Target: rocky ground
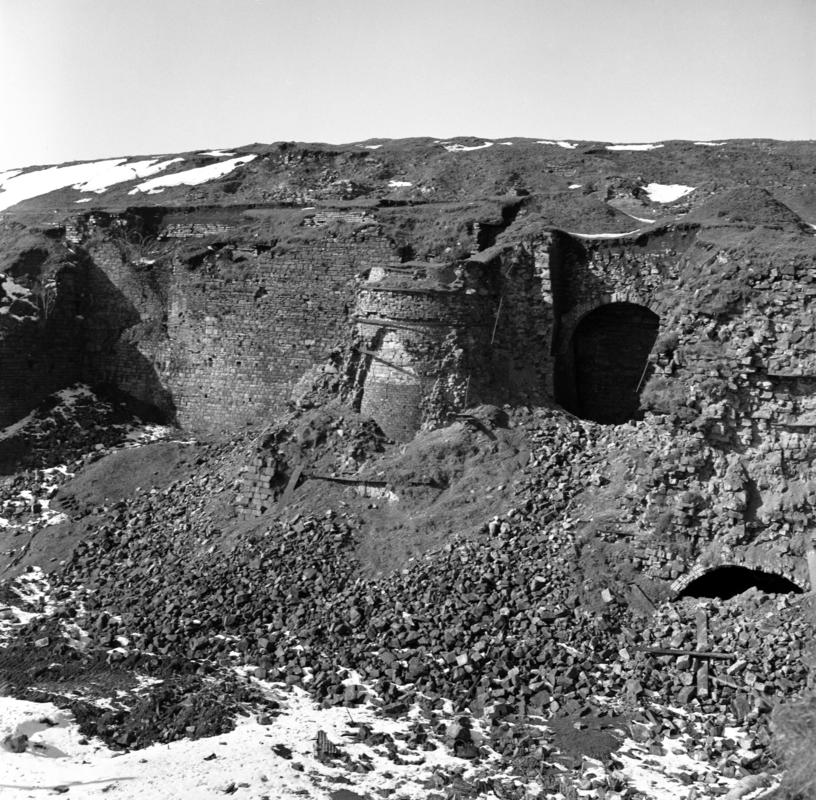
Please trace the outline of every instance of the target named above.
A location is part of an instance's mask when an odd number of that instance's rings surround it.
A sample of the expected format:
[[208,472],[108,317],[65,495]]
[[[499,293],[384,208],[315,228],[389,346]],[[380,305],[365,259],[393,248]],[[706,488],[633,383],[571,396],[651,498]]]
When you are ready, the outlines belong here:
[[[289,437],[287,453],[323,476],[354,455],[358,475],[389,475],[388,491],[375,496],[327,480],[309,479],[260,518],[242,512],[243,469],[269,432],[251,432],[228,442],[200,443],[129,416],[128,409],[79,387],[55,397],[2,437],[33,442],[2,482],[4,592],[0,598],[0,674],[4,796],[35,796],[44,789],[89,797],[105,790],[122,797],[319,797],[676,798],[762,796],[779,783],[780,762],[772,742],[771,713],[807,687],[812,635],[811,597],[801,594],[766,594],[755,588],[729,599],[687,597],[670,602],[637,582],[603,527],[623,471],[630,484],[636,459],[608,458],[624,442],[660,442],[660,426],[653,418],[614,429],[576,420],[554,409],[522,409],[503,415],[484,410],[478,426],[464,420],[395,448],[341,408],[296,412],[279,424],[300,435]],[[390,562],[374,544],[378,534],[402,545]]]
[[401,446],[335,398],[312,397],[308,375],[289,413],[232,437],[204,441],[139,417],[145,407],[80,386],[62,390],[0,433],[0,786],[4,798],[42,796],[317,798],[526,799],[784,797],[781,742],[807,739],[807,715],[784,727],[812,686],[813,599],[795,583],[676,593],[669,588],[690,566],[738,546],[778,544],[764,556],[799,567],[816,496],[812,479],[812,248],[816,211],[812,142],[667,142],[631,145],[520,139],[493,142],[465,137],[320,145],[288,143],[11,171],[0,174],[1,308],[9,331],[45,329],[54,312],[57,271],[78,263],[75,246],[97,221],[123,261],[146,271],[169,253],[188,266],[241,242],[281,251],[320,239],[386,237],[400,259],[456,261],[560,227],[585,241],[699,224],[701,242],[668,289],[655,374],[643,389],[644,421],[600,426],[551,407],[480,407]]

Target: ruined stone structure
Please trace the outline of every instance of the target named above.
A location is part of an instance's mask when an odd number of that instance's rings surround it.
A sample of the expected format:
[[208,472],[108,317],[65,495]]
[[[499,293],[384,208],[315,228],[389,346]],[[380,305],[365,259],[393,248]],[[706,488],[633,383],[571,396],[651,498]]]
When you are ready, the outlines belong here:
[[[636,236],[594,239],[546,229],[458,260],[404,261],[394,244],[377,230],[374,214],[354,212],[355,231],[341,236],[332,227],[346,212],[304,215],[298,238],[262,237],[259,209],[153,210],[81,215],[65,230],[48,234],[62,254],[58,266],[37,277],[40,287],[51,281],[52,295],[36,290],[27,309],[11,303],[0,317],[0,354],[6,389],[0,393],[0,422],[13,422],[54,390],[80,380],[113,386],[201,435],[235,430],[283,410],[307,373],[331,362],[338,390],[361,414],[373,418],[392,440],[406,441],[421,429],[444,425],[471,404],[558,405],[576,417],[613,426],[640,419],[648,410],[683,423],[677,435],[643,445],[663,458],[636,501],[654,509],[655,527],[689,532],[682,552],[669,535],[635,540],[632,563],[676,592],[717,566],[741,565],[783,575],[802,588],[809,586],[803,555],[812,530],[816,491],[812,467],[816,454],[816,328],[812,306],[816,291],[816,269],[806,256],[760,256],[732,244],[733,226],[721,233],[691,223],[667,225]],[[783,252],[791,231],[763,231],[764,253]]]

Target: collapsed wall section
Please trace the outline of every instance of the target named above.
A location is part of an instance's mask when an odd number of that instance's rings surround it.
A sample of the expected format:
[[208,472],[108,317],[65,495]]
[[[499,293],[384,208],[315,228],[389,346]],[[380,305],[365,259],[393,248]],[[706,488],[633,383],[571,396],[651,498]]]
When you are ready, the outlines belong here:
[[67,257],[36,264],[36,268],[19,275],[13,269],[1,275],[0,294],[0,374],[3,388],[0,392],[0,427],[7,426],[23,417],[51,393],[81,380],[83,360],[83,300],[84,266]]

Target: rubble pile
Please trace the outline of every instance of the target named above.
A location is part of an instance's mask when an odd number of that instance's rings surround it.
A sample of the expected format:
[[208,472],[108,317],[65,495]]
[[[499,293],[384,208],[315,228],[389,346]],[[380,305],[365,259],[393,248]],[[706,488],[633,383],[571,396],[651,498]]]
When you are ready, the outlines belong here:
[[[200,470],[187,480],[121,501],[98,517],[98,534],[80,545],[59,579],[76,600],[60,611],[88,634],[90,646],[119,668],[161,674],[169,670],[206,677],[244,665],[259,679],[304,687],[325,706],[375,702],[384,714],[402,716],[418,703],[433,731],[443,708],[463,719],[482,718],[486,737],[477,744],[452,736],[451,747],[476,759],[489,747],[523,773],[553,746],[531,720],[610,720],[644,745],[657,747],[666,736],[686,735],[692,752],[739,777],[768,765],[768,713],[776,701],[801,691],[807,678],[803,650],[809,628],[793,595],[772,599],[757,593],[722,602],[707,601],[710,628],[708,650],[725,652],[727,659],[711,668],[707,691],[698,686],[694,600],[662,607],[651,620],[627,603],[627,589],[609,573],[604,591],[583,573],[571,507],[587,485],[604,484],[597,444],[607,441],[600,428],[541,409],[529,415],[531,463],[516,485],[517,506],[487,521],[479,537],[452,541],[398,572],[379,579],[361,577],[354,550],[359,520],[350,504],[313,514],[271,519],[225,548],[207,500],[235,486],[234,476],[246,450],[213,445],[204,449]],[[130,715],[132,742],[185,734],[188,726],[167,726],[160,715]],[[756,757],[737,755],[746,748],[723,731],[740,724]],[[22,629],[24,639],[39,638],[41,622],[34,620]],[[112,741],[125,734],[116,716],[107,720]],[[682,651],[665,656],[652,650]]]
[[373,420],[360,417],[348,408],[328,405],[320,408],[297,411],[280,419],[276,425],[260,437],[242,476],[242,491],[235,501],[247,512],[260,515],[270,508],[289,486],[293,489],[301,476],[320,475],[336,476],[353,474],[371,455],[383,451],[387,440]]

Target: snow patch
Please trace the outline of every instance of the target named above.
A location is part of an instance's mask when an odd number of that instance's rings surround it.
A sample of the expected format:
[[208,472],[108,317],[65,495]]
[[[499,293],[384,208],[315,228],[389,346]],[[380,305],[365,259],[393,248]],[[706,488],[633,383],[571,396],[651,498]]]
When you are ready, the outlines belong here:
[[456,143],[448,142],[439,142],[448,152],[467,152],[484,149],[493,146],[493,142],[486,141],[482,145],[472,146],[468,146]]
[[239,166],[249,163],[256,158],[256,154],[250,154],[209,165],[151,179],[138,185],[128,193],[132,195],[138,192],[151,193],[158,193],[166,187],[185,185],[196,186],[227,175]]
[[[689,786],[717,787],[717,794],[724,794],[730,789],[735,789],[743,782],[722,777],[716,764],[701,757],[701,751],[697,750],[698,745],[688,734],[675,738],[665,737],[660,745],[661,753],[650,752],[649,747],[627,738],[614,757],[623,764],[621,771],[631,786],[652,800],[672,800],[685,796]],[[768,785],[769,780],[750,775],[754,788]]]
[[153,174],[182,159],[174,159],[157,163],[157,159],[128,163],[126,158],[118,158],[91,162],[86,162],[65,166],[53,166],[26,172],[15,170],[0,173],[0,184],[3,190],[0,194],[0,211],[26,200],[64,188],[73,187],[81,191],[102,192],[114,184]]
[[[26,572],[17,577],[9,586],[10,591],[19,598],[20,604],[35,610],[24,610],[15,604],[8,605],[0,604],[0,645],[7,643],[12,640],[17,629],[21,626],[33,620],[53,613],[55,606],[52,595],[50,583],[40,567],[32,567]],[[0,719],[4,718],[4,714],[0,714]],[[4,738],[0,734],[0,741]]]
[[[148,424],[141,427],[130,430],[126,436],[126,447],[139,446],[156,442],[169,440],[176,430],[170,426],[157,424]],[[194,443],[194,440],[177,441],[183,444],[189,444]]]
[[536,144],[537,143],[541,144],[552,145],[561,147],[565,149],[574,149],[579,145],[576,143],[571,143],[567,141],[563,140],[553,141],[555,140],[537,140]]
[[60,403],[70,406],[74,406],[77,400],[92,400],[96,398],[90,387],[84,384],[78,384],[58,391],[54,393],[59,399]]
[[509,146],[513,146],[514,143],[511,141],[506,141],[504,142],[499,142],[500,145]]
[[570,235],[586,239],[612,239],[632,235],[640,232],[640,229],[636,229],[628,232],[610,233],[600,233],[590,234],[574,232],[568,232]]
[[[405,800],[424,800],[431,790],[434,769],[468,773],[473,765],[450,755],[442,745],[431,751],[408,751],[400,744],[398,762],[388,758],[386,749],[348,739],[364,724],[390,735],[408,727],[406,723],[377,717],[371,707],[320,709],[302,689],[284,693],[278,687],[273,691],[284,711],[265,726],[253,719],[239,717],[235,730],[215,737],[158,744],[132,752],[113,752],[96,739],[83,740],[71,715],[53,705],[0,697],[0,738],[26,731],[30,739],[25,753],[14,753],[0,747],[0,772],[3,776],[3,799],[29,798],[32,792],[70,786],[70,797],[85,800],[111,790],[118,800],[163,800],[170,797],[215,800],[238,791],[245,797],[269,796],[281,800],[328,797],[333,790],[345,788],[363,796],[401,797]],[[371,771],[353,772],[336,762],[321,762],[314,755],[314,744],[318,731],[322,731],[355,761]],[[283,744],[281,755],[271,748]]]
[[726,142],[700,141],[696,141],[692,144],[699,146],[703,146],[714,147],[725,146]]
[[664,147],[664,144],[645,143],[643,144],[617,144],[607,145],[605,149],[612,151],[647,151]]
[[571,189],[575,189],[583,187],[582,186],[582,184],[575,183],[577,184],[572,184],[567,188]]
[[375,144],[373,145],[360,145],[365,149],[375,150],[380,148],[384,145],[380,144]]
[[411,187],[413,184],[410,182],[404,181],[392,180],[387,184],[391,188],[398,188]]
[[175,158],[164,161],[152,159],[121,164],[101,169],[90,179],[73,184],[72,188],[85,192],[104,193],[110,186],[135,179],[149,177],[165,170],[171,165],[183,161],[183,158]]
[[692,192],[696,187],[674,184],[668,185],[656,183],[650,183],[643,188],[652,202],[663,203],[671,203]]
[[77,200],[74,202],[78,204],[92,202],[94,198],[81,198]]
[[229,152],[221,150],[210,150],[206,151],[201,151],[200,155],[206,155],[216,157],[224,157],[235,156],[235,152]]
[[4,182],[22,173],[22,169],[12,169],[10,170],[0,171],[0,187],[3,187]]
[[18,283],[4,273],[0,273],[0,284],[5,295],[13,300],[20,299],[29,299],[32,295],[31,291],[26,287]]

